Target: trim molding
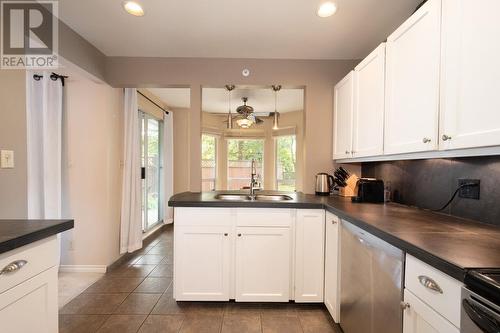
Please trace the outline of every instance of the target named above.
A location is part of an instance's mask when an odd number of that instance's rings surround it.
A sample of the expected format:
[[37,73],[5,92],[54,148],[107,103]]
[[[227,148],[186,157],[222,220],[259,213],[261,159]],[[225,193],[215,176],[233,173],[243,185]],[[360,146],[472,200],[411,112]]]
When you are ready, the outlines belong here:
[[59,267],[59,271],[61,272],[80,273],[106,273],[107,269],[107,265],[60,265]]

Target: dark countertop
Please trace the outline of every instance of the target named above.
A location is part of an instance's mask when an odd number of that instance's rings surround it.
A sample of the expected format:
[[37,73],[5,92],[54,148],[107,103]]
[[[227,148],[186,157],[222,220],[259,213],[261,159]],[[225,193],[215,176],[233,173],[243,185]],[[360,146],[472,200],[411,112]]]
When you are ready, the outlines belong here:
[[323,197],[300,193],[292,194],[293,200],[285,202],[261,202],[223,201],[213,198],[218,192],[207,192],[201,193],[185,192],[173,196],[169,202],[169,206],[178,207],[236,207],[285,208],[317,208],[324,209],[354,224],[455,278],[462,281],[467,270],[475,268],[500,268],[500,227],[402,205],[392,203],[386,204],[352,203],[350,199],[337,196]]
[[20,247],[73,228],[74,224],[74,220],[29,220],[25,219],[13,220],[0,220],[0,254]]

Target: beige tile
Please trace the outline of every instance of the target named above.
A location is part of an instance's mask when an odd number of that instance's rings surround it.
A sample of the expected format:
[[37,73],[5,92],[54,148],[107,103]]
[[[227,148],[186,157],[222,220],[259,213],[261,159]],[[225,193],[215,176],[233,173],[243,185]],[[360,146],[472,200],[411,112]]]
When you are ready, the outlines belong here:
[[122,304],[118,307],[115,313],[122,314],[149,314],[159,299],[162,294],[151,294],[137,293],[129,294]]
[[121,266],[113,270],[106,275],[109,277],[145,277],[150,273],[151,273],[156,266],[157,265],[130,265],[126,266]]
[[228,315],[228,314],[233,315],[231,314],[238,315],[259,315],[261,314],[262,306],[260,303],[241,303],[231,302],[226,304],[225,310],[225,314]]
[[322,312],[304,312],[299,314],[299,319],[304,332],[305,333],[334,333],[339,332],[335,329],[335,325],[328,313]]
[[149,277],[173,277],[173,265],[169,264],[160,264],[150,273]]
[[87,289],[86,288],[85,293],[115,293],[132,292],[143,280],[143,278],[132,278],[110,277],[106,276],[95,283]]
[[133,291],[135,292],[148,293],[164,293],[172,282],[172,278],[162,278],[152,277],[148,277]]
[[224,313],[226,303],[222,302],[191,302],[191,306],[189,306],[187,310],[188,314],[199,315],[207,315],[218,316],[222,317]]
[[59,333],[93,333],[97,331],[107,319],[109,315],[59,315]]
[[153,254],[165,256],[172,252],[170,248],[162,246],[155,246],[148,250],[147,254]]
[[222,321],[222,317],[209,315],[187,315],[184,320],[180,329],[180,333],[219,333],[221,329]]
[[105,275],[102,273],[78,273],[60,272],[58,278],[58,300],[59,308],[61,308],[68,303],[68,302],[81,293],[91,285]]
[[172,293],[167,291],[166,293],[162,295],[157,303],[153,309],[152,314],[181,314],[186,313],[192,303],[188,302],[176,302],[173,298]]
[[297,312],[296,305],[291,303],[264,303],[262,304],[261,315],[264,316],[272,316],[274,317],[278,316],[295,317],[297,316]]
[[261,333],[261,322],[260,315],[253,314],[253,315],[245,314],[247,315],[239,314],[229,314],[225,313],[223,320],[222,329],[222,333]]
[[146,315],[111,315],[106,321],[103,325],[98,331],[98,333],[136,333],[146,318]]
[[303,331],[300,323],[298,317],[276,316],[277,317],[269,316],[263,316],[261,320],[262,320],[262,325],[263,333],[302,333]]
[[143,255],[141,259],[140,259],[136,262],[133,264],[159,264],[165,257],[164,255],[150,254],[147,254]]
[[184,319],[184,315],[149,315],[142,325],[138,333],[177,333],[181,326]]
[[125,299],[128,295],[126,293],[106,294],[84,294],[79,295],[58,311],[62,314],[110,314],[114,312],[118,307]]

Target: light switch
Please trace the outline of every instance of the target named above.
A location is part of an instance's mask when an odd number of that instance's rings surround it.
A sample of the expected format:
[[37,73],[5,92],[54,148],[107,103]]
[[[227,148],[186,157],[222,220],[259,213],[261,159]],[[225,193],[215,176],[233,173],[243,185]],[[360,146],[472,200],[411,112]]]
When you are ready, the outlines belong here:
[[14,151],[10,150],[0,150],[0,168],[14,168]]

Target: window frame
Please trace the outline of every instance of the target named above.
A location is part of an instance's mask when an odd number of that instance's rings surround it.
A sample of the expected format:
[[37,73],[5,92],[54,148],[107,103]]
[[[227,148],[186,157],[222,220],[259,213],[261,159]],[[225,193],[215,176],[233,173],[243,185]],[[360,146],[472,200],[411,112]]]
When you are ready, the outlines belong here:
[[214,141],[214,164],[215,162],[214,169],[214,179],[208,178],[203,178],[203,174],[202,172],[201,183],[202,188],[203,186],[203,182],[206,181],[212,181],[213,179],[214,188],[214,189],[210,191],[215,191],[217,190],[218,170],[218,153],[219,136],[211,133],[202,133],[202,135],[200,139],[201,144],[201,149],[203,152],[203,136],[213,137]]
[[[236,137],[225,137],[226,151],[225,161],[226,165],[226,189],[229,190],[229,185],[231,180],[238,180],[238,179],[242,180],[247,178],[229,178],[229,171],[230,167],[229,162],[230,162],[229,157],[229,141],[233,140],[242,141],[258,141],[262,142],[262,157],[261,168],[262,172],[260,174],[260,180],[262,187],[264,187],[265,173],[265,161],[266,141],[266,137],[243,137],[240,136]],[[250,176],[248,179],[248,186],[250,183]]]
[[280,135],[274,136],[274,186],[275,190],[280,191],[279,187],[278,172],[278,165],[279,161],[278,154],[278,140],[285,137],[293,137],[295,138],[294,143],[295,141],[295,171],[294,184],[294,188],[293,192],[297,192],[297,135],[295,134],[282,134],[284,135]]

